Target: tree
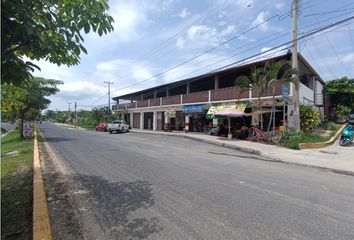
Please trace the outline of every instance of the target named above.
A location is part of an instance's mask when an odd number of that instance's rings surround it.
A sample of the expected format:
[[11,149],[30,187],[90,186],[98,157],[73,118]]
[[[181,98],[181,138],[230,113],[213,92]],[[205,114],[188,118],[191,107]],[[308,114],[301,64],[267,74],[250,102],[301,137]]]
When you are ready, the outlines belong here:
[[349,79],[348,77],[342,77],[342,78],[334,80],[328,81],[326,85],[324,90],[325,94],[329,95],[331,104],[335,106],[339,106],[340,105],[348,107],[352,109],[354,109],[354,78]]
[[272,89],[272,99],[273,97],[272,105],[271,118],[270,116],[268,127],[268,131],[270,131],[271,124],[273,119],[273,127],[275,127],[275,107],[276,103],[275,98],[275,92],[277,84],[294,83],[295,87],[297,88],[299,87],[299,83],[297,78],[295,77],[297,73],[297,71],[291,67],[289,63],[286,61],[281,61],[275,62],[271,61],[267,61],[264,67],[264,72],[265,72],[268,85],[269,88]]
[[46,79],[37,77],[33,77],[25,80],[19,86],[15,86],[11,84],[4,84],[2,87],[2,110],[4,114],[15,114],[21,120],[20,127],[20,133],[23,138],[23,132],[22,130],[24,119],[33,120],[39,115],[41,110],[47,108],[51,101],[45,97],[55,94],[60,90],[56,87],[62,83],[62,81],[50,79]]
[[247,86],[253,90],[254,90],[258,100],[258,107],[260,114],[260,127],[262,131],[263,129],[263,125],[262,106],[262,102],[261,98],[263,95],[268,89],[268,80],[266,76],[265,72],[263,68],[256,68],[254,67],[251,72],[252,73],[248,76],[244,75],[237,77],[234,83],[235,85],[240,87],[242,88],[246,88]]
[[77,65],[80,60],[80,55],[82,52],[87,53],[83,45],[84,40],[82,33],[96,32],[100,35],[113,31],[113,18],[107,14],[109,7],[108,0],[77,0],[73,1],[51,0],[1,0],[1,62],[2,69],[1,76],[3,82],[16,84],[29,78],[34,69],[39,67],[24,59],[38,60],[43,59],[59,66],[63,64],[68,66]]

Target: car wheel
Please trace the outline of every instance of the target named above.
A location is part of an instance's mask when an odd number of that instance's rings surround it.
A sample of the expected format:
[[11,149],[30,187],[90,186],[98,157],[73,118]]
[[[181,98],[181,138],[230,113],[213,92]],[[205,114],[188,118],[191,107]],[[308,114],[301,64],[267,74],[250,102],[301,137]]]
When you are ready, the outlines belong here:
[[112,131],[109,131],[110,134],[112,134]]

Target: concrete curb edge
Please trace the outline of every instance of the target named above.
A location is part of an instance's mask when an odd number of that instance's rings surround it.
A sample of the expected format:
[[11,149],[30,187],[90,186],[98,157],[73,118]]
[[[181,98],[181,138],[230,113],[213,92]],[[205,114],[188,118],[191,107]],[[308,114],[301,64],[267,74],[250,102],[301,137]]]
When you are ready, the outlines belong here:
[[42,173],[40,157],[39,148],[37,137],[37,130],[34,133],[34,145],[33,168],[33,240],[51,240],[52,238],[48,210],[47,201],[44,187],[44,183]]

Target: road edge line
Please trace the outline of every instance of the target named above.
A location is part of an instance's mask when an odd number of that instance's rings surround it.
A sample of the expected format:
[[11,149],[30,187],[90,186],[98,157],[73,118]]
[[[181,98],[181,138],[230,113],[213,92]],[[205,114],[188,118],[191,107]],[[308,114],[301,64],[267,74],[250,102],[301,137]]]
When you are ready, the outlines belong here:
[[33,223],[33,240],[51,240],[52,238],[48,210],[47,201],[44,187],[44,183],[42,173],[40,157],[39,148],[37,137],[37,129],[34,133],[34,142],[33,165]]

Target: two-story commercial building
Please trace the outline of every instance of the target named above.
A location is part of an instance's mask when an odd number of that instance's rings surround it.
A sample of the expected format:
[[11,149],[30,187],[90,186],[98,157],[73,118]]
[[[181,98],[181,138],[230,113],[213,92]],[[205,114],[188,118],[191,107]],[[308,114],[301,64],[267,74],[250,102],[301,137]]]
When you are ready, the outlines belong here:
[[[235,85],[235,81],[238,76],[245,75],[249,75],[253,67],[263,67],[266,61],[272,60],[273,61],[288,60],[289,54],[269,59],[233,67],[227,69],[198,76],[158,86],[113,98],[116,103],[112,108],[115,112],[122,111],[126,113],[127,118],[130,123],[132,128],[156,130],[183,130],[196,131],[200,132],[205,131],[206,127],[224,124],[228,121],[228,117],[216,116],[211,115],[211,108],[226,109],[232,108],[245,114],[235,115],[231,115],[231,125],[236,128],[245,125],[259,126],[260,119],[260,113],[262,113],[264,126],[268,126],[273,100],[273,92],[271,89],[262,95],[262,107],[261,112],[258,106],[257,96],[254,88],[247,91],[242,91]],[[316,106],[323,114],[324,100],[322,91],[324,87],[325,83],[321,78],[300,53],[298,54],[300,87],[299,88],[299,100],[300,104],[310,104]],[[275,86],[275,116],[276,122],[275,127],[278,127],[282,122],[288,118],[291,113],[288,109],[292,102],[294,88],[287,86],[290,91],[287,94],[285,102],[282,83]]]

